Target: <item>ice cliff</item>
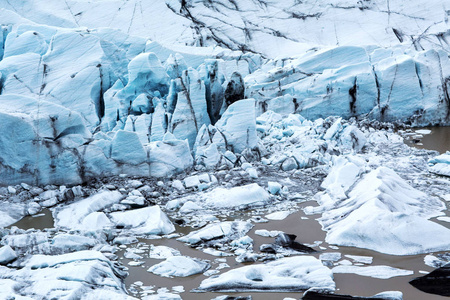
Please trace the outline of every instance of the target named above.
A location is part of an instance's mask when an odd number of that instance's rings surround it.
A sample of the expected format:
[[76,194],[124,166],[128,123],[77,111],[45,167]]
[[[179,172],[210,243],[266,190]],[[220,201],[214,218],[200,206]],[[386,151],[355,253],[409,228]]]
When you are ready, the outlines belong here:
[[414,125],[450,124],[449,6],[445,1],[433,0],[425,7],[418,1],[322,1],[313,4],[296,1],[269,2],[261,1],[153,1],[42,1],[1,1],[0,79],[0,174],[3,184],[29,183],[34,184],[77,184],[89,178],[121,174],[163,177],[172,175],[196,166],[211,168],[239,153],[261,153],[254,118],[269,110],[285,115],[296,112],[310,119],[324,118],[330,115],[403,122]]

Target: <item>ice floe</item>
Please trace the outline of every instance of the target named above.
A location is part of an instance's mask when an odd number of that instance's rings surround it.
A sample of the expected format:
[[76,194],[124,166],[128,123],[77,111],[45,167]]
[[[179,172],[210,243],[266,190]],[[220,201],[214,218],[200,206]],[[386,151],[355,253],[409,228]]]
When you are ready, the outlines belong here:
[[149,272],[165,277],[169,277],[173,276],[178,277],[185,277],[205,272],[210,266],[208,263],[198,260],[194,259],[184,256],[170,256],[164,261],[155,265],[148,269],[148,273]]
[[361,276],[365,276],[382,279],[388,279],[393,277],[402,276],[406,276],[414,274],[414,271],[406,270],[395,268],[388,266],[348,266],[340,265],[332,268],[332,272],[336,274],[337,273],[349,273],[356,274]]
[[320,261],[313,257],[307,256],[297,256],[295,257],[285,258],[265,264],[256,264],[235,269],[228,271],[217,276],[214,276],[204,280],[199,286],[199,290],[226,292],[249,291],[261,291],[270,292],[283,291],[303,291],[312,287],[334,289],[335,284],[332,278],[332,274],[330,270],[322,265]]
[[[370,172],[357,182],[347,196],[339,191],[339,197],[324,193],[318,195],[318,200],[321,205],[321,209],[326,209],[319,221],[327,232],[326,242],[333,244],[366,248],[389,254],[400,255],[423,253],[434,251],[447,250],[448,246],[447,240],[450,236],[450,230],[427,219],[440,215],[445,205],[439,200],[415,189],[410,186],[392,170],[384,167],[380,167]],[[376,232],[372,228],[377,228]]]

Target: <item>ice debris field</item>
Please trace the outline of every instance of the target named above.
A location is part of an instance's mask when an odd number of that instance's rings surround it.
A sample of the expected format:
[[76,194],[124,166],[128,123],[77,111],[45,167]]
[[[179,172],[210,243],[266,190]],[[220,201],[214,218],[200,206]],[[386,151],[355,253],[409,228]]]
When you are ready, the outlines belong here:
[[404,144],[407,139],[419,144],[423,135],[433,135],[433,126],[450,126],[450,4],[442,0],[419,1],[343,0],[336,1],[188,0],[16,1],[0,0],[0,299],[385,299],[439,299],[448,295],[450,260],[450,152],[417,149]]

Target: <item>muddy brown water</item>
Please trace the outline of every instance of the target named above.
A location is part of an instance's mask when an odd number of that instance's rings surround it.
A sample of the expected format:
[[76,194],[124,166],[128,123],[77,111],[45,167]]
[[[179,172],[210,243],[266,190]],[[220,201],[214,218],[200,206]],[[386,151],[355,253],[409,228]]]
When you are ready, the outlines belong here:
[[32,228],[40,230],[52,228],[54,227],[54,222],[51,211],[47,209],[43,209],[40,213],[34,216],[30,216],[23,218],[14,224],[10,226],[9,227],[15,226],[19,228],[27,230]]
[[430,134],[423,135],[423,138],[420,139],[419,143],[415,143],[410,141],[406,143],[420,149],[424,149],[435,150],[441,153],[445,153],[446,151],[450,151],[450,126],[448,127],[435,127],[415,128],[414,131],[422,129],[423,130],[431,130]]

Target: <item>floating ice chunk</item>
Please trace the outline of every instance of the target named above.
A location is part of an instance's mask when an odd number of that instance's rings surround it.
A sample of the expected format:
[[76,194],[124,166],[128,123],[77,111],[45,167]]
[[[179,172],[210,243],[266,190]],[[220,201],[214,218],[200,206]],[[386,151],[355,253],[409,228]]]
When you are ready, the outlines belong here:
[[366,175],[363,179],[358,182],[349,194],[349,198],[342,201],[331,204],[323,214],[319,221],[327,232],[326,242],[333,244],[366,248],[389,254],[402,255],[422,253],[433,251],[440,251],[449,249],[450,230],[426,219],[439,215],[444,208],[444,203],[437,199],[415,189],[410,186],[392,170],[384,167],[380,167]]
[[260,236],[267,237],[275,237],[279,235],[280,233],[284,233],[282,231],[272,230],[274,231],[270,231],[263,229],[259,229],[261,230],[255,230],[255,234]]
[[165,292],[164,293],[160,293],[153,295],[142,296],[142,300],[182,300],[181,296],[177,294],[169,293]]
[[352,264],[352,262],[346,259],[344,259],[342,260],[338,262],[337,261],[337,265],[347,266],[351,266]]
[[205,272],[210,266],[208,263],[195,259],[190,258],[185,256],[171,256],[164,261],[149,268],[147,271],[164,277],[173,277],[171,276],[180,277],[184,277]]
[[25,205],[23,204],[17,203],[1,202],[0,205],[0,228],[6,227],[15,223],[21,219],[25,216]]
[[315,258],[310,256],[298,256],[294,257],[284,258],[266,264],[262,264],[247,266],[231,270],[227,272],[214,277],[207,278],[199,285],[199,290],[223,292],[254,291],[292,291],[303,291],[313,287],[326,288],[334,290],[335,286],[331,271]]
[[316,252],[315,250],[309,247],[299,243],[295,241],[297,236],[292,234],[280,233],[275,238],[275,242],[271,244],[264,244],[260,246],[260,251],[273,254],[280,253],[287,256],[289,255],[296,254],[299,252],[304,253],[309,253]]
[[278,211],[280,212],[276,212],[266,215],[265,217],[270,220],[283,220],[288,217],[291,213],[290,211]]
[[352,259],[354,262],[366,264],[371,264],[373,260],[373,257],[367,256],[349,255],[345,255],[345,257]]
[[140,255],[132,251],[131,252],[129,247],[125,253],[124,252],[124,257],[128,259],[136,260],[140,260],[144,258]]
[[334,160],[333,167],[321,185],[322,188],[327,189],[327,192],[336,197],[346,198],[345,194],[348,190],[355,182],[358,178],[361,172],[362,172],[361,168],[354,164],[343,157],[339,157]]
[[[85,226],[92,225],[103,218],[97,212],[111,206],[114,204],[119,203],[123,196],[119,191],[103,191],[99,193],[87,198],[71,204],[58,207],[53,213],[55,220],[55,226],[72,229],[84,229]],[[93,218],[89,218],[84,224],[84,219],[92,213],[96,213]],[[95,230],[95,228],[90,227],[89,230]],[[105,222],[98,223],[103,226]]]
[[168,258],[172,256],[178,256],[182,254],[177,250],[166,246],[161,245],[157,246],[151,245],[150,248],[149,253],[149,257],[155,259],[164,259]]
[[322,253],[319,258],[320,260],[325,261],[337,261],[341,259],[341,253],[337,252],[329,252],[327,253]]
[[382,292],[377,294],[373,296],[373,298],[377,298],[377,297],[388,300],[403,300],[403,293],[399,291],[385,291],[387,292]]
[[218,250],[211,248],[203,248],[202,251],[203,252],[210,255],[214,256],[219,257],[233,256],[233,254],[231,253],[226,252]]
[[253,245],[253,239],[248,236],[244,236],[236,240],[234,240],[230,243],[231,245],[231,246],[240,248],[243,247],[247,247]]
[[204,195],[205,199],[205,204],[209,206],[219,208],[247,206],[251,206],[264,205],[268,203],[270,199],[269,195],[266,190],[258,185],[258,184],[255,183],[247,185],[229,189],[218,187]]
[[203,208],[194,202],[190,201],[186,201],[188,202],[184,203],[182,207],[180,208],[179,213],[183,214],[186,213],[190,213],[198,210],[202,210]]
[[[212,299],[210,300],[252,300],[252,296],[247,296],[249,297],[243,296],[239,296],[237,297],[225,295],[221,295],[223,296],[219,296]],[[282,299],[285,300],[287,299]]]
[[415,130],[415,132],[419,134],[426,135],[431,134],[432,130],[426,129],[422,129],[418,130]]
[[424,258],[424,263],[429,266],[435,268],[440,267],[448,262],[441,264],[443,262],[435,256],[433,255],[426,255]]
[[85,250],[92,248],[97,243],[96,239],[84,236],[79,235],[67,234],[58,234],[53,237],[52,241],[51,246],[59,250],[59,251],[68,252],[76,251]]
[[332,271],[334,273],[347,273],[358,274],[356,275],[371,277],[381,279],[388,279],[393,277],[404,276],[408,276],[414,274],[414,271],[406,270],[395,268],[388,266],[367,266],[363,267],[357,266],[347,266],[341,265],[333,268]]
[[[24,260],[20,265],[22,268],[18,270],[3,268],[1,278],[7,277],[17,282],[17,286],[22,286],[21,294],[45,299],[65,297],[70,297],[75,294],[82,295],[87,299],[127,299],[128,296],[121,280],[127,275],[117,267],[98,251],[79,251],[77,252],[55,256],[43,255],[34,255]],[[25,281],[34,283],[23,287]],[[96,290],[92,290],[90,286],[96,286]]]
[[53,256],[47,255],[33,255],[23,262],[23,266],[34,269],[51,267],[62,264],[67,264],[73,262],[83,260],[81,261],[97,260],[105,262],[112,264],[103,254],[97,251],[85,250],[71,253]]
[[0,265],[5,265],[17,258],[17,255],[15,251],[8,245],[7,245],[0,248]]
[[28,204],[27,211],[29,215],[35,215],[41,211],[41,207],[38,203],[34,202],[32,202]]
[[158,205],[122,212],[114,212],[110,214],[111,220],[116,226],[123,226],[124,229],[128,229],[135,234],[140,235],[157,235],[168,234],[176,230],[174,226],[166,215]]
[[138,239],[134,236],[118,236],[114,238],[113,243],[113,244],[120,245],[126,245],[136,243],[138,242]]
[[182,286],[174,286],[173,288],[172,286],[172,291],[176,292],[177,293],[181,293],[185,291],[184,287]]
[[440,155],[433,158],[428,161],[429,167],[429,171],[433,173],[435,173],[439,175],[450,176],[450,152],[446,152],[445,154]]
[[178,240],[192,245],[196,245],[203,242],[204,243],[210,241],[221,239],[223,238],[227,240],[234,240],[244,236],[253,226],[251,223],[242,221],[236,221],[234,222],[226,222],[216,223],[210,224],[203,228],[197,231],[192,232],[186,236],[179,238]]
[[127,263],[129,264],[127,265],[134,266],[140,266],[145,264],[145,261],[131,261]]
[[80,227],[78,227],[79,229],[88,231],[95,230],[101,230],[103,229],[112,227],[113,225],[107,216],[102,212],[92,212],[84,218],[82,222]]
[[436,268],[442,267],[450,262],[450,253],[442,253],[444,254],[429,255],[425,256],[424,260],[425,264],[431,267]]

